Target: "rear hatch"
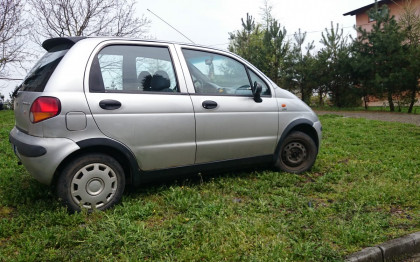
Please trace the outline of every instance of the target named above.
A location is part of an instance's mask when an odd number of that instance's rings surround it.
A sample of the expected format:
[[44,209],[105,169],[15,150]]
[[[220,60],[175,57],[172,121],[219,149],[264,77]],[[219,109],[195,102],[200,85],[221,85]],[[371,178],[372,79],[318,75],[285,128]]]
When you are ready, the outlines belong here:
[[30,112],[31,106],[35,99],[41,96],[51,76],[55,69],[72,45],[84,38],[54,38],[45,41],[43,44],[44,49],[48,50],[30,71],[20,86],[18,86],[13,95],[14,96],[14,100],[16,127],[21,131],[36,136],[42,136],[42,129],[36,127],[30,120]]

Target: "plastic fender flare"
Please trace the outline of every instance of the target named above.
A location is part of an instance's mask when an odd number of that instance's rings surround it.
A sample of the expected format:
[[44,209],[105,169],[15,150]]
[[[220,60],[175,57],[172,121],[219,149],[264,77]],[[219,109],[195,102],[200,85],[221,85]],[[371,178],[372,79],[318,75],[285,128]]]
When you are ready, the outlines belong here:
[[124,158],[128,161],[130,173],[131,182],[133,185],[137,185],[140,183],[139,168],[136,158],[132,152],[128,147],[121,143],[117,141],[111,139],[103,138],[91,138],[93,139],[88,139],[80,141],[76,143],[80,148],[81,150],[86,149],[97,147],[106,147],[111,148],[121,153]]
[[[313,122],[307,119],[296,119],[289,123],[287,127],[283,130],[282,134],[277,144],[276,149],[273,156],[273,162],[277,161],[276,160],[276,156],[278,155],[280,148],[281,145],[284,140],[294,128],[301,125],[306,126],[307,126],[313,129]],[[318,139],[314,140],[314,141],[318,148],[319,148],[319,143]]]

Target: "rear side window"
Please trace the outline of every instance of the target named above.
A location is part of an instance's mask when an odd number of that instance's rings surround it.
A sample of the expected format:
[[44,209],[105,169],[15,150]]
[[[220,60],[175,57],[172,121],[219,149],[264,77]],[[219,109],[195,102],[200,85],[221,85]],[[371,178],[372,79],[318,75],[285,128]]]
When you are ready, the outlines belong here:
[[177,80],[169,51],[166,47],[137,46],[131,45],[114,45],[103,48],[95,57],[90,71],[89,86],[90,92],[158,92],[171,93],[178,92]]
[[48,81],[50,77],[61,60],[67,52],[69,48],[68,43],[63,45],[59,45],[51,49],[46,53],[44,55],[35,65],[31,70],[21,85],[19,89],[22,91],[43,92]]

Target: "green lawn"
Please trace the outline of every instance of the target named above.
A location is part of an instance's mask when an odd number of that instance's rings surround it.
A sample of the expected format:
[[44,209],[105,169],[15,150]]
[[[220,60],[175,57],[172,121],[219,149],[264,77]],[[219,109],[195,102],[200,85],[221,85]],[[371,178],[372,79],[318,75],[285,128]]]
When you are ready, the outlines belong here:
[[[369,106],[367,110],[363,107],[357,107],[341,108],[329,106],[324,106],[322,107],[311,107],[315,110],[336,111],[365,111],[372,112],[370,111],[379,112],[390,112],[390,107],[388,106]],[[400,108],[397,106],[395,106],[395,112],[393,113],[407,113],[409,108],[408,106],[403,106]],[[414,106],[411,114],[420,114],[420,106]],[[401,111],[398,110],[402,109],[401,110]]]
[[69,214],[58,202],[49,188],[40,184],[30,177],[23,167],[18,165],[8,142],[8,133],[13,125],[12,111],[0,111],[0,261],[18,260],[23,261],[101,260],[108,261],[122,260],[127,261],[151,260],[180,261],[273,261],[340,261],[348,254],[381,242],[420,230],[420,127],[412,125],[346,118],[329,115],[321,117],[324,133],[321,151],[312,171],[301,175],[294,175],[261,169],[203,177],[197,176],[172,182],[160,183],[141,188],[124,196],[122,204],[105,212]]

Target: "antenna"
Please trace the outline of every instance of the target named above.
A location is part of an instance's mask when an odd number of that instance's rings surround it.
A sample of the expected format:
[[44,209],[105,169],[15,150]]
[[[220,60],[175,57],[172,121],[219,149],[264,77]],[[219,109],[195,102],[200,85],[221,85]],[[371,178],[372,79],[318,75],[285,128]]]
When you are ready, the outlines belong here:
[[13,81],[24,80],[21,78],[14,78],[4,77],[0,77],[0,80],[9,80]]
[[146,10],[148,11],[158,18],[169,26],[183,36],[187,39],[192,43],[195,44],[191,39],[186,36],[181,32],[175,28],[163,19],[157,15],[149,9]]

